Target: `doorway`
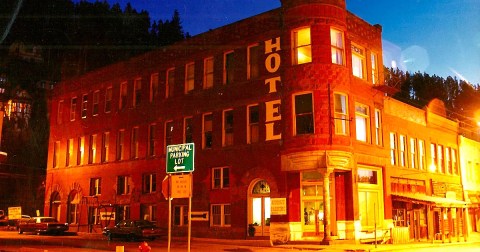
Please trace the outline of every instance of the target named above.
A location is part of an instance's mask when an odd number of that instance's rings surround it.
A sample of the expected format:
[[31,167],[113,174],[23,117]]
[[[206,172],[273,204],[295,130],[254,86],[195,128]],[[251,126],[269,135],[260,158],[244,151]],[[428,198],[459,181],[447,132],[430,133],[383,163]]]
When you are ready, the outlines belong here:
[[257,180],[252,182],[250,187],[249,194],[249,219],[248,225],[252,224],[255,229],[254,236],[269,236],[270,218],[270,212],[271,208],[270,199],[270,187],[266,180]]
[[60,196],[58,192],[56,191],[55,191],[51,194],[50,201],[50,216],[60,221],[61,205]]

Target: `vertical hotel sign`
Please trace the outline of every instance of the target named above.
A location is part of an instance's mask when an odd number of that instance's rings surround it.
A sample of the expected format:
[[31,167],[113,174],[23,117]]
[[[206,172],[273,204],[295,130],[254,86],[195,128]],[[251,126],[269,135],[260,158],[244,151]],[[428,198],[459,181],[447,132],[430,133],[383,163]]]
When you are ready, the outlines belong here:
[[[281,132],[275,132],[275,124],[280,122],[281,118],[280,108],[281,104],[281,99],[274,100],[265,102],[266,112],[266,118],[265,122],[266,132],[266,140],[277,140],[281,139]],[[275,37],[277,38],[265,41],[265,53],[266,57],[265,62],[265,67],[268,72],[272,74],[277,74],[281,64],[281,58],[279,52],[281,50],[280,41],[280,37]],[[269,85],[268,86],[269,93],[277,93],[277,84],[281,83],[281,79],[280,74],[272,77],[265,80],[265,85]]]

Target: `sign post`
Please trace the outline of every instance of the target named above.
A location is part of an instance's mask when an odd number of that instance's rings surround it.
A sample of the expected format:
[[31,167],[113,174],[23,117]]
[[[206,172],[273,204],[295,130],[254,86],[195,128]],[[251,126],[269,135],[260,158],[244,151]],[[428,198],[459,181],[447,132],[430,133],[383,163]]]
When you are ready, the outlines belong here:
[[168,187],[169,216],[168,252],[170,252],[171,230],[171,200],[174,198],[189,198],[188,228],[188,252],[190,252],[191,244],[190,245],[191,237],[191,212],[193,180],[192,172],[194,171],[194,143],[185,143],[187,144],[169,145],[167,146],[166,161],[166,170],[167,176],[162,183],[162,192],[164,196],[166,195],[164,187]]

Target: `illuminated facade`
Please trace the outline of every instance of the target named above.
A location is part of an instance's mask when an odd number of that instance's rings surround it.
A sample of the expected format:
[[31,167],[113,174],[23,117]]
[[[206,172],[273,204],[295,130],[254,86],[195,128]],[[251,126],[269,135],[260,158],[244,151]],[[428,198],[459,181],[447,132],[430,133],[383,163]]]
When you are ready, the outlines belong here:
[[[195,164],[192,205],[195,216],[203,216],[192,221],[192,235],[202,237],[246,238],[249,226],[255,229],[254,236],[268,236],[276,242],[317,238],[327,244],[336,239],[358,241],[368,238],[375,226],[388,232],[395,225],[392,215],[398,200],[417,201],[393,190],[389,185],[412,172],[392,162],[389,136],[393,133],[414,135],[413,131],[402,133],[404,122],[410,122],[395,108],[403,104],[389,100],[382,90],[383,82],[381,27],[371,25],[345,10],[344,0],[282,0],[282,7],[196,36],[183,42],[60,83],[53,92],[51,107],[51,126],[46,184],[45,213],[71,223],[73,229],[99,231],[101,227],[125,218],[150,219],[165,227],[168,219],[168,203],[160,193],[161,183],[165,175],[165,147],[169,144],[195,142]],[[441,143],[452,153],[457,150],[455,125],[447,121],[447,128],[433,126],[428,115],[428,123],[416,123],[412,127],[439,137],[435,143]],[[173,199],[173,232],[177,235],[186,234],[188,221],[188,199]],[[425,138],[424,169],[417,172],[436,178],[423,180],[424,184],[439,180],[461,185],[458,173],[442,174],[428,171],[430,138]],[[432,196],[432,187],[424,193]],[[421,117],[422,113],[408,107]],[[433,222],[429,238],[433,237]]]

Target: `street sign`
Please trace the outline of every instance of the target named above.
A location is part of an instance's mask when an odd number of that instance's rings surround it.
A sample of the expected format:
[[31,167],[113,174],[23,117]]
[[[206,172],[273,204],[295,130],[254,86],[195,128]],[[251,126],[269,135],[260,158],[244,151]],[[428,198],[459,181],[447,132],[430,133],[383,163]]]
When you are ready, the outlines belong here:
[[162,194],[167,201],[170,195],[169,188],[170,190],[169,185],[169,175],[168,175],[163,179],[162,184]]
[[191,172],[186,174],[180,175],[172,175],[170,180],[171,184],[170,197],[173,198],[187,198],[191,197],[192,191],[192,176]]
[[14,220],[15,219],[21,219],[22,212],[22,208],[20,207],[8,207],[8,219]]
[[166,164],[166,173],[173,173],[194,172],[194,143],[186,143],[188,144],[168,145],[167,148],[167,156],[166,154],[167,159]]

